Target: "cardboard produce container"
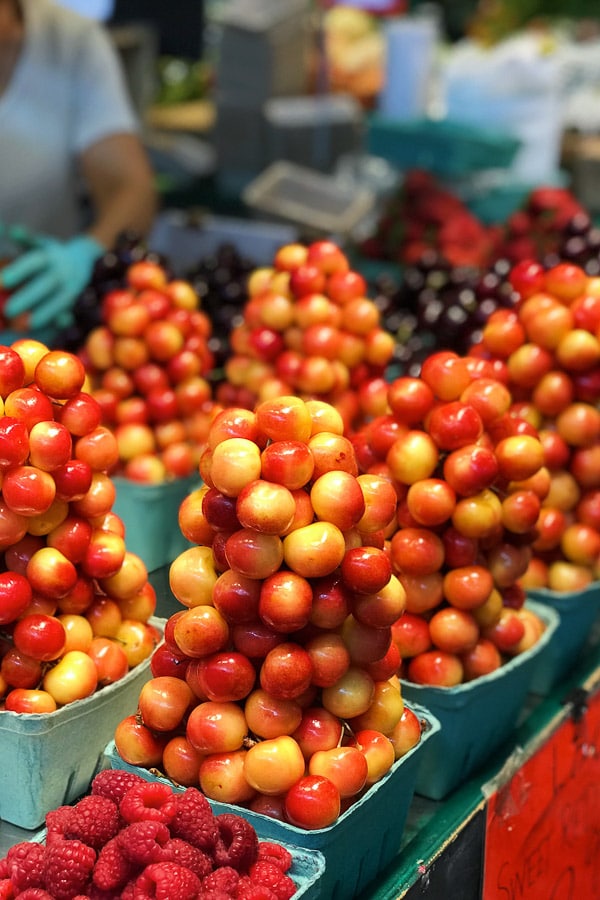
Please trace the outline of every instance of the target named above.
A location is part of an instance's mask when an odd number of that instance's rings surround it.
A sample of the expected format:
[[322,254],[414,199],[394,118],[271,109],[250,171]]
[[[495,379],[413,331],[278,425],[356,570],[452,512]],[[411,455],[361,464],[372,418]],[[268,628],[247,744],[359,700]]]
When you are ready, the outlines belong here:
[[594,625],[600,617],[600,582],[595,582],[580,591],[562,593],[545,589],[528,590],[528,598],[555,611],[559,616],[560,620],[557,628],[538,660],[530,687],[532,692],[544,696],[548,694],[569,672],[571,668],[578,660],[592,634]]
[[[87,790],[93,777],[102,766],[106,744],[111,738],[119,721],[137,707],[138,697],[143,684],[151,678],[150,657],[133,669],[122,679],[99,690],[89,697],[79,700],[46,714],[21,714],[6,710],[0,711],[0,744],[4,761],[0,769],[0,819],[25,829],[36,829],[42,826],[47,812],[61,805],[73,803]],[[165,620],[152,618],[151,623],[163,629]]]
[[112,510],[124,521],[127,549],[140,557],[150,572],[172,562],[180,553],[191,546],[181,532],[178,521],[179,508],[184,498],[196,488],[202,486],[198,474],[186,478],[180,478],[158,484],[143,484],[116,475],[112,479],[116,488],[116,497]]
[[[421,741],[396,762],[388,773],[342,814],[334,824],[322,829],[306,830],[248,810],[240,806],[209,801],[215,813],[234,812],[242,816],[252,823],[260,839],[271,840],[322,853],[325,860],[325,869],[320,879],[320,896],[325,900],[346,900],[362,891],[393,858],[399,849],[408,812],[414,793],[418,770],[427,748],[437,742],[441,724],[430,711],[414,703],[407,703],[422,721],[423,729]],[[112,767],[136,772],[149,780],[157,778],[150,771],[130,765],[121,760],[112,741],[105,751]]]
[[541,617],[547,626],[543,634],[531,649],[511,659],[494,672],[454,687],[442,687],[422,685],[401,679],[402,694],[407,704],[419,703],[431,710],[441,723],[440,739],[426,748],[415,788],[416,793],[432,800],[441,800],[462,784],[498,750],[516,728],[540,658],[555,634],[559,624],[559,616],[553,609],[528,601],[526,605]]

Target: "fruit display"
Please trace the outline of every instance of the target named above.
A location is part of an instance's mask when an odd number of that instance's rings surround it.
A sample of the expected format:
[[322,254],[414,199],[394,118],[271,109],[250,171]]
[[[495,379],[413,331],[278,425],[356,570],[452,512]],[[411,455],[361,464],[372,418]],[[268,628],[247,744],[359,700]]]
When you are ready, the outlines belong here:
[[209,316],[212,327],[209,345],[214,361],[214,367],[209,377],[213,383],[222,380],[222,369],[230,353],[229,336],[232,329],[242,321],[244,305],[247,299],[246,282],[256,265],[252,259],[242,254],[234,244],[225,241],[216,248],[214,253],[202,255],[189,269],[186,274],[200,300],[201,307]]
[[330,404],[289,395],[259,402],[253,412],[243,407],[224,408],[213,421],[199,469],[205,483],[183,501],[179,515],[180,528],[193,545],[174,560],[168,573],[172,594],[183,607],[166,622],[164,642],[151,659],[152,678],[140,691],[137,711],[123,719],[115,731],[115,748],[125,763],[160,771],[177,784],[197,786],[212,800],[236,804],[309,830],[328,827],[422,737],[419,717],[404,706],[396,674],[400,659],[392,638],[392,626],[405,610],[405,592],[383,547],[384,532],[396,515],[397,496],[387,477],[359,472],[355,453],[339,412]]
[[257,897],[286,899],[294,897],[298,888],[293,849],[276,842],[259,839],[252,824],[234,813],[213,814],[211,807],[200,791],[190,787],[181,795],[165,784],[150,783],[132,773],[104,769],[94,777],[88,793],[74,803],[63,805],[46,813],[44,841],[25,840],[16,843],[0,861],[0,891],[2,896],[62,900],[74,898],[120,898],[153,897],[165,900],[195,900],[200,897],[231,898],[235,900],[250,900]]
[[330,240],[319,240],[307,245],[293,242],[280,247],[273,258],[273,265],[256,268],[247,279],[248,299],[243,310],[243,320],[232,331],[230,337],[231,354],[225,364],[225,382],[216,390],[216,399],[224,406],[245,406],[251,410],[257,403],[270,397],[293,394],[303,398],[311,397],[336,406],[347,427],[354,427],[356,422],[379,411],[385,388],[384,374],[394,352],[394,337],[382,326],[379,308],[367,295],[367,280],[357,271],[352,269],[344,252]]
[[546,269],[539,262],[524,260],[511,269],[509,280],[519,300],[513,309],[493,312],[483,330],[481,341],[471,350],[473,357],[484,358],[504,368],[507,386],[513,397],[512,411],[535,428],[544,448],[544,467],[536,476],[541,504],[530,563],[519,581],[525,588],[546,588],[561,592],[579,591],[600,578],[600,402],[600,280],[575,264],[564,261]]
[[112,510],[116,490],[108,473],[117,458],[117,443],[111,432],[101,425],[101,409],[87,390],[85,368],[78,357],[65,351],[50,350],[39,341],[24,338],[0,349],[0,393],[3,411],[0,420],[0,465],[2,470],[0,532],[3,565],[0,574],[0,709],[20,713],[50,713],[120,679],[153,653],[161,635],[150,621],[156,606],[156,595],[142,560],[127,549],[122,521]]
[[52,341],[51,348],[67,350],[76,354],[81,348],[89,332],[102,323],[102,304],[104,296],[111,291],[124,287],[128,268],[135,262],[146,261],[158,263],[169,272],[168,263],[164,257],[149,249],[145,242],[135,233],[126,232],[118,238],[114,247],[104,253],[95,263],[89,283],[75,301],[73,307],[73,321],[67,326],[59,330]]
[[468,267],[486,269],[502,258],[514,263],[530,256],[542,260],[561,252],[567,239],[583,231],[592,229],[587,213],[569,188],[541,185],[531,189],[517,208],[504,220],[489,223],[481,221],[457,192],[428,171],[413,168],[407,171],[397,191],[388,201],[372,233],[361,242],[359,249],[365,257],[409,265],[420,261],[425,253],[433,251],[452,267]]
[[213,358],[208,343],[211,333],[211,320],[199,306],[198,297],[188,280],[171,278],[162,263],[150,260],[138,260],[127,267],[124,285],[104,293],[102,301],[102,323],[91,330],[79,352],[90,379],[92,394],[101,409],[101,421],[116,437],[118,457],[112,473],[141,483],[159,483],[169,479],[187,477],[197,471],[199,448],[205,440],[208,425],[214,412],[212,389],[207,377],[213,366]]
[[402,661],[399,673],[414,683],[452,687],[499,669],[505,661],[534,645],[545,629],[542,619],[524,607],[525,592],[518,582],[529,566],[543,494],[545,453],[543,442],[526,419],[517,415],[499,365],[480,357],[462,357],[452,351],[437,351],[424,360],[420,377],[402,376],[391,382],[388,392],[389,413],[375,418],[351,437],[361,472],[387,478],[398,496],[397,514],[385,531],[392,571],[404,591],[405,611],[392,626],[392,636]]

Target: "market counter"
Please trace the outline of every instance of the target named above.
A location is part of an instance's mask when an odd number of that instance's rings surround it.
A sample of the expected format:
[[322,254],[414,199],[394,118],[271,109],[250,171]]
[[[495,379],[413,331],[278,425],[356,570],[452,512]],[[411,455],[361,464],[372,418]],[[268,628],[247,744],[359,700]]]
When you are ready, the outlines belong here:
[[462,900],[499,900],[600,898],[600,872],[597,861],[600,848],[600,645],[595,639],[571,676],[545,698],[530,695],[519,725],[507,743],[478,774],[440,802],[414,796],[397,857],[367,890],[360,895],[360,900],[414,900],[421,897],[436,900],[458,897]]
[[[484,768],[441,802],[414,795],[396,858],[356,900],[443,900],[453,896],[465,900],[523,900],[528,897],[561,900],[578,896],[587,900],[600,897],[600,873],[597,862],[600,845],[600,636],[592,641],[572,675],[544,699],[531,694],[514,734]],[[36,834],[4,822],[0,824],[0,856],[18,841],[33,839]]]

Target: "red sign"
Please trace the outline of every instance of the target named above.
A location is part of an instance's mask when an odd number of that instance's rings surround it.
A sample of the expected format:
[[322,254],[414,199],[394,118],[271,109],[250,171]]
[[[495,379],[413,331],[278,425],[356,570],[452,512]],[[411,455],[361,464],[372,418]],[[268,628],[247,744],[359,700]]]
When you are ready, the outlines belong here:
[[490,799],[487,805],[487,816],[482,900],[598,900],[600,896],[600,692],[591,698],[580,719],[567,718],[547,740]]

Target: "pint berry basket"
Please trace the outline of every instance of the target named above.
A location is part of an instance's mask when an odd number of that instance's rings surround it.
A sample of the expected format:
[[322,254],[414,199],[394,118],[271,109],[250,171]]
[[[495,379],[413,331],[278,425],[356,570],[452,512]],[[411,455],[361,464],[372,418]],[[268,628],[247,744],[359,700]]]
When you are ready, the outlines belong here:
[[559,615],[560,621],[556,630],[538,661],[531,684],[531,692],[543,696],[549,694],[569,673],[590,640],[596,623],[600,618],[600,582],[595,582],[580,591],[568,592],[558,592],[545,589],[528,590],[529,599],[553,610]]
[[[64,706],[51,713],[24,714],[0,710],[0,742],[4,762],[0,769],[0,820],[28,830],[40,828],[44,823],[46,813],[60,805],[72,803],[87,790],[93,777],[103,764],[104,750],[118,723],[136,705],[142,685],[152,677],[149,658],[132,669],[120,680],[97,691],[92,695]],[[150,622],[164,631],[164,620],[152,618]]]
[[[321,829],[305,830],[292,825],[248,810],[239,806],[210,801],[214,813],[232,812],[241,815],[252,823],[260,839],[273,841],[301,848],[307,851],[319,851],[325,859],[325,869],[319,881],[321,900],[345,900],[358,894],[389,864],[399,850],[408,812],[414,793],[418,771],[426,749],[437,741],[441,723],[430,711],[411,702],[409,708],[419,716],[422,726],[421,741],[397,761],[389,772],[341,815],[333,825]],[[148,780],[161,780],[172,783],[155,775],[148,770],[126,764],[119,755],[113,741],[107,746],[106,753],[111,767],[136,772]]]
[[441,723],[440,739],[424,749],[424,758],[418,773],[415,793],[433,800],[441,800],[466,781],[489,760],[515,730],[527,699],[538,664],[558,629],[560,619],[555,610],[527,600],[527,607],[538,614],[546,626],[542,635],[533,647],[513,658],[491,673],[453,687],[442,687],[423,685],[401,679],[402,695],[408,704],[420,703],[427,706]]
[[126,531],[127,548],[142,559],[149,571],[157,569],[172,562],[177,556],[191,545],[182,534],[178,524],[179,507],[186,496],[202,484],[199,477],[195,475],[188,478],[179,478],[157,484],[142,484],[120,476],[113,477],[117,495],[112,509],[123,521]]

